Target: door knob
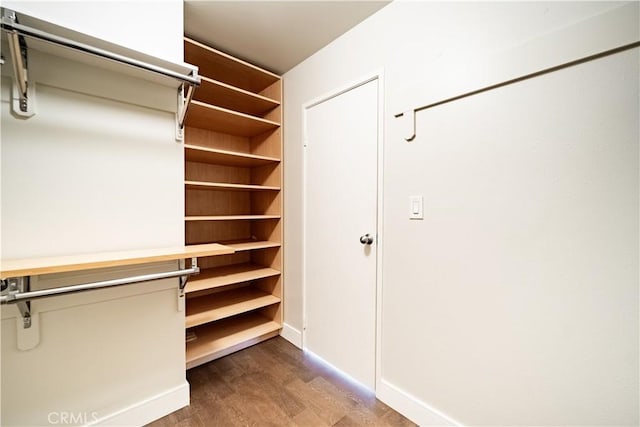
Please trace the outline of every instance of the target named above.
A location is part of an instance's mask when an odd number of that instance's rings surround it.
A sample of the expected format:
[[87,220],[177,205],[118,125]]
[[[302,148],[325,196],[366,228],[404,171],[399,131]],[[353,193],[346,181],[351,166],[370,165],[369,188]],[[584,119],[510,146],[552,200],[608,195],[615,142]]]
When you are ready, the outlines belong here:
[[369,234],[368,233],[360,237],[360,243],[364,245],[370,245],[374,242],[374,238]]

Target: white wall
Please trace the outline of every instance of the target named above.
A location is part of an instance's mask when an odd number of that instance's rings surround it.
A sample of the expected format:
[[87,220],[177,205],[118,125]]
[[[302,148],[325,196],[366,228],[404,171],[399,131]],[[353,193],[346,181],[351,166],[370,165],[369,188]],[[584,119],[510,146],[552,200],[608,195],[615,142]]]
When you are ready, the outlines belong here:
[[[422,424],[453,421],[471,425],[636,425],[638,421],[638,49],[588,63],[416,114],[418,136],[413,143],[404,142],[399,120],[392,117],[403,110],[639,40],[638,3],[461,3],[395,2],[285,74],[285,241],[286,275],[285,321],[290,339],[302,328],[302,104],[382,67],[385,71],[384,236],[381,366],[378,396]],[[425,195],[425,221],[409,221],[406,213],[409,195]]]
[[[1,175],[2,203],[1,246],[3,259],[177,246],[184,243],[183,148],[175,140],[176,89],[132,76],[32,50],[29,54],[30,83],[36,86],[36,115],[28,119],[13,117],[9,104],[12,70],[10,64],[2,67],[2,116]],[[189,394],[184,365],[184,313],[177,310],[177,279],[173,279],[32,302],[34,330],[39,330],[39,343],[31,350],[17,350],[20,332],[18,312],[15,306],[2,306],[2,425],[44,425],[72,420],[77,424],[97,421],[104,424],[143,424],[189,403]],[[182,63],[182,1],[149,3],[131,2],[2,2],[4,6],[173,62]],[[32,288],[58,286],[175,269],[178,264],[170,262],[143,266],[33,277]]]

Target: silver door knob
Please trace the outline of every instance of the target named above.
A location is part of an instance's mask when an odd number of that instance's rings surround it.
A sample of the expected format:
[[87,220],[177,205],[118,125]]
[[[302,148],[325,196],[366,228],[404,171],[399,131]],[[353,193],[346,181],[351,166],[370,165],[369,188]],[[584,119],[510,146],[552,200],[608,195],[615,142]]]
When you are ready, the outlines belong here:
[[364,245],[371,245],[374,241],[374,239],[370,234],[366,234],[360,237],[360,243]]

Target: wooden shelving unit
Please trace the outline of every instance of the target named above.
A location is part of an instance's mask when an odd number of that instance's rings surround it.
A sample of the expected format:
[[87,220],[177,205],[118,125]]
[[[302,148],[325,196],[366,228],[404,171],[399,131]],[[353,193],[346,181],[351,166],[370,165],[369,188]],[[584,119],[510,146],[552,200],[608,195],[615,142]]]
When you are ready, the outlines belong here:
[[187,113],[185,137],[185,240],[187,245],[218,243],[234,251],[231,255],[203,258],[198,261],[202,273],[191,278],[186,287],[187,368],[194,367],[279,334],[282,324],[282,151],[281,116],[282,85],[280,77],[193,40],[185,38],[185,61],[198,66],[203,83],[196,91]]

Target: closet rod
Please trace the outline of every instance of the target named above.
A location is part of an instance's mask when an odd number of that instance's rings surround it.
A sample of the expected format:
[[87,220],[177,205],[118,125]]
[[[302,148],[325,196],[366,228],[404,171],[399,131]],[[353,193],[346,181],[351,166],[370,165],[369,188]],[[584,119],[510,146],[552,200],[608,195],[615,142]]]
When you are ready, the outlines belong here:
[[12,33],[45,41],[54,44],[125,64],[176,79],[187,83],[193,86],[198,86],[201,82],[200,77],[195,70],[189,75],[179,73],[172,70],[151,64],[132,58],[69,39],[26,26],[9,20],[2,17],[1,28],[8,33]]
[[77,293],[92,290],[114,287],[124,285],[170,278],[190,275],[199,273],[199,267],[196,266],[188,269],[182,269],[175,271],[143,275],[97,282],[34,291],[16,292],[0,296],[0,304],[10,304],[33,300],[66,294]]

